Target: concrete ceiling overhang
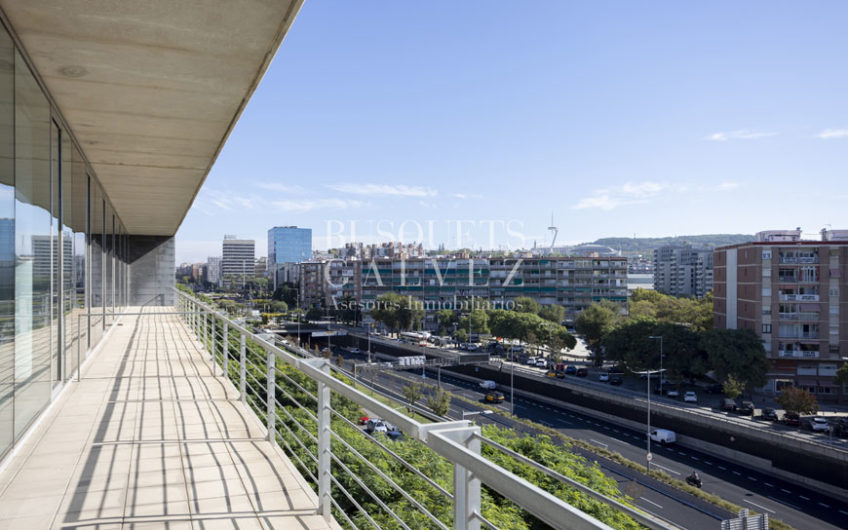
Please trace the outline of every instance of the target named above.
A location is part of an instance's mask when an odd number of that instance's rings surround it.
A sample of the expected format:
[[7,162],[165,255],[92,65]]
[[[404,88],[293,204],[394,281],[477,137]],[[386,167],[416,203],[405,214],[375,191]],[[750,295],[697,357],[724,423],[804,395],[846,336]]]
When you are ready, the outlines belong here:
[[167,235],[175,234],[217,156],[299,10],[302,0],[0,0],[0,6],[25,52],[77,140],[130,234]]

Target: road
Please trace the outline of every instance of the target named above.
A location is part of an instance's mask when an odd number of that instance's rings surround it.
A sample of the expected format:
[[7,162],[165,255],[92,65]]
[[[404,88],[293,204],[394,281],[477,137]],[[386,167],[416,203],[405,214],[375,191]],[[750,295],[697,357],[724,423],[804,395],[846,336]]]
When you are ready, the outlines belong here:
[[[704,481],[704,490],[743,507],[778,518],[799,529],[829,529],[848,528],[848,505],[793,483],[678,445],[664,447],[653,443],[653,465],[680,480],[696,469]],[[727,517],[727,513],[686,493],[671,489],[652,479],[587,452],[581,452],[591,460],[598,460],[608,475],[618,481],[620,489],[628,493],[639,507],[666,519],[681,527],[692,529],[715,529],[720,518]],[[577,413],[564,404],[558,407],[530,399],[516,398],[515,416],[532,420],[557,430],[566,435],[618,453],[635,462],[645,462],[645,432],[638,432]],[[475,384],[442,371],[441,378],[442,386],[453,393],[473,401],[481,401],[483,396]],[[422,379],[419,371],[380,373],[376,378],[377,383],[400,392],[405,381]],[[504,415],[479,416],[479,422],[493,422],[519,431],[530,431],[528,427],[509,418],[509,401],[499,406]],[[483,410],[461,400],[453,400],[451,407],[451,417],[460,418],[463,411]]]

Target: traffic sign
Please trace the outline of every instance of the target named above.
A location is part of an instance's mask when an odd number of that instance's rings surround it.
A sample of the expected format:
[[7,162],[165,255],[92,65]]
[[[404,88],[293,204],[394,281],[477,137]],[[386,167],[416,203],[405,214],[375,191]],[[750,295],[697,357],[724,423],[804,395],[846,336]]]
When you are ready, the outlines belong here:
[[647,454],[646,458],[648,462],[651,462],[653,458],[653,457],[652,453],[647,453]]

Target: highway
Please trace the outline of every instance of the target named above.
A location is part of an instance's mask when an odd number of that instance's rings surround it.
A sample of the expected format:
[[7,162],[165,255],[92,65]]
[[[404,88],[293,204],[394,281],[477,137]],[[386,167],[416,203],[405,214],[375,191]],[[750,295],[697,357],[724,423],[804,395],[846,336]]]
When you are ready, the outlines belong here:
[[[795,484],[679,445],[663,446],[652,444],[653,465],[676,478],[682,479],[696,469],[704,481],[704,490],[743,507],[778,518],[798,529],[831,529],[848,528],[848,505]],[[575,451],[602,465],[606,474],[618,481],[620,489],[630,495],[639,507],[684,528],[695,529],[717,529],[718,520],[731,515],[686,493],[668,487],[646,476],[585,451]],[[635,462],[645,462],[645,434],[586,416],[569,409],[567,404],[556,406],[530,399],[516,398],[515,416],[529,419],[557,430],[566,435],[618,453]],[[465,399],[482,402],[483,394],[475,384],[443,371],[441,377],[442,387]],[[399,393],[406,381],[421,380],[420,372],[403,371],[377,374],[376,382]],[[477,416],[479,423],[491,422],[520,431],[531,431],[528,427],[509,418],[509,401],[498,406],[504,414]],[[451,406],[451,417],[460,418],[463,411],[483,410],[465,401],[454,399]],[[434,385],[435,379],[431,373],[426,382]]]

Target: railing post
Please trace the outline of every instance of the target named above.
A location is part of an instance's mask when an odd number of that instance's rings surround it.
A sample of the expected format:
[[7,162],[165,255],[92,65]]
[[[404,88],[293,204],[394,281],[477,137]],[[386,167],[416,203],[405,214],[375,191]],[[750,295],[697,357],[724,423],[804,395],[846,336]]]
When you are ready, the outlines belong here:
[[[480,493],[481,481],[463,466],[454,464],[454,530],[480,530],[480,521],[476,515],[481,513],[481,498]],[[479,455],[481,451],[481,443],[479,437],[480,427],[475,426],[465,429],[454,431],[449,435],[453,440]]]
[[203,328],[202,338],[203,342],[203,348],[206,350],[208,341],[208,312],[203,310],[203,322],[202,320]]
[[266,394],[266,410],[267,440],[276,443],[275,434],[275,373],[276,369],[275,362],[275,354],[271,351],[267,351]]
[[[322,382],[318,382],[318,479],[319,511],[327,521],[332,517],[331,510],[331,396],[330,387]],[[328,375],[330,374],[330,364],[328,360],[323,359],[321,370]]]
[[240,377],[239,384],[240,398],[242,403],[246,403],[246,338],[243,332],[240,335]]
[[228,343],[228,322],[224,319],[223,326],[223,332],[222,355],[222,368],[224,377],[228,379],[229,378],[228,367],[229,341]]
[[210,351],[212,362],[212,376],[214,377],[217,372],[216,366],[217,362],[216,357],[216,322],[215,315],[216,314],[212,313],[211,324],[211,340]]

